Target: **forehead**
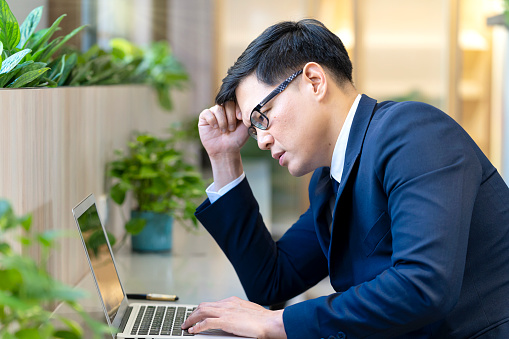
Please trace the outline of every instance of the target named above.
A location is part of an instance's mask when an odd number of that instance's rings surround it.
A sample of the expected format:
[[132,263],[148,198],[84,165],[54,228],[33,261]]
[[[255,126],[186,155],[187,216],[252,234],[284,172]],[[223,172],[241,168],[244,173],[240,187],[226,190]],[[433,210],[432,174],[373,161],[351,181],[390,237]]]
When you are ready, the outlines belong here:
[[255,74],[252,73],[241,81],[237,88],[235,92],[236,96],[237,102],[242,113],[243,118],[244,122],[249,124],[249,116],[251,112],[273,89],[273,88],[258,80]]

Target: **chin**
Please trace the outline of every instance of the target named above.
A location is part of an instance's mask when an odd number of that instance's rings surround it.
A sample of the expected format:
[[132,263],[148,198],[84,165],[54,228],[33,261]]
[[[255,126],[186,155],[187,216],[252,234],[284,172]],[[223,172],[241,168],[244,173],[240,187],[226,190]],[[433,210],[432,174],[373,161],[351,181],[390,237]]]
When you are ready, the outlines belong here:
[[292,166],[288,166],[288,170],[291,175],[295,177],[300,177],[313,171],[305,168],[300,167],[296,168]]

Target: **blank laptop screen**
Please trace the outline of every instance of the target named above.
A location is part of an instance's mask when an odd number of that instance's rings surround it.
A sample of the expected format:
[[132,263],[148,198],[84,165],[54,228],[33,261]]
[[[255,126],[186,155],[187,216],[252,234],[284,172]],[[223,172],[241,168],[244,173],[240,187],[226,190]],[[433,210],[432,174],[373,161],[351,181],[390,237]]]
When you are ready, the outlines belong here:
[[110,322],[112,322],[124,297],[124,293],[107,243],[106,236],[100,221],[95,204],[92,204],[77,220],[85,243],[90,260],[93,272],[95,276],[100,294],[107,312]]

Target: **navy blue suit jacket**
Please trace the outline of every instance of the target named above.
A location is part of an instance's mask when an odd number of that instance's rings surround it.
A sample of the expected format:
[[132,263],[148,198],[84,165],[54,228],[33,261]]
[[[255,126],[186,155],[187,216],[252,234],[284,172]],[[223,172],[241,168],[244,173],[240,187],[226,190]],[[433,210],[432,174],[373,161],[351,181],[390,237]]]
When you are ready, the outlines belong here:
[[332,192],[328,167],[316,169],[309,186],[310,207],[279,241],[274,242],[265,227],[256,202],[246,179],[213,204],[206,200],[197,210],[196,215],[222,248],[235,268],[249,299],[260,304],[272,304],[292,298],[314,285],[328,275],[336,293],[289,306],[284,310],[283,319],[288,338],[396,338],[509,338],[509,190],[499,174],[463,129],[443,112],[426,104],[413,102],[387,102],[379,103],[363,94],[354,118],[347,146],[344,170],[336,201],[331,231],[327,222],[328,205]]

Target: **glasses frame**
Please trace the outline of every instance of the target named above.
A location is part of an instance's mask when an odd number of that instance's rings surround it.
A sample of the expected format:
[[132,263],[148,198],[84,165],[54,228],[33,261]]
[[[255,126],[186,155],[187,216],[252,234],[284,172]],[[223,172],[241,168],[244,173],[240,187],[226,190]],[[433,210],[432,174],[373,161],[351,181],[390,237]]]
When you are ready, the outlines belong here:
[[[299,75],[304,71],[302,69],[294,73],[283,82],[276,88],[257,105],[252,111],[250,115],[250,119],[251,125],[248,129],[249,135],[257,141],[257,134],[256,129],[267,130],[270,122],[268,117],[265,113],[261,112],[261,108],[271,100],[277,95],[286,89],[289,84]],[[253,114],[256,112],[261,115],[262,119],[267,124],[263,124],[253,118]]]

